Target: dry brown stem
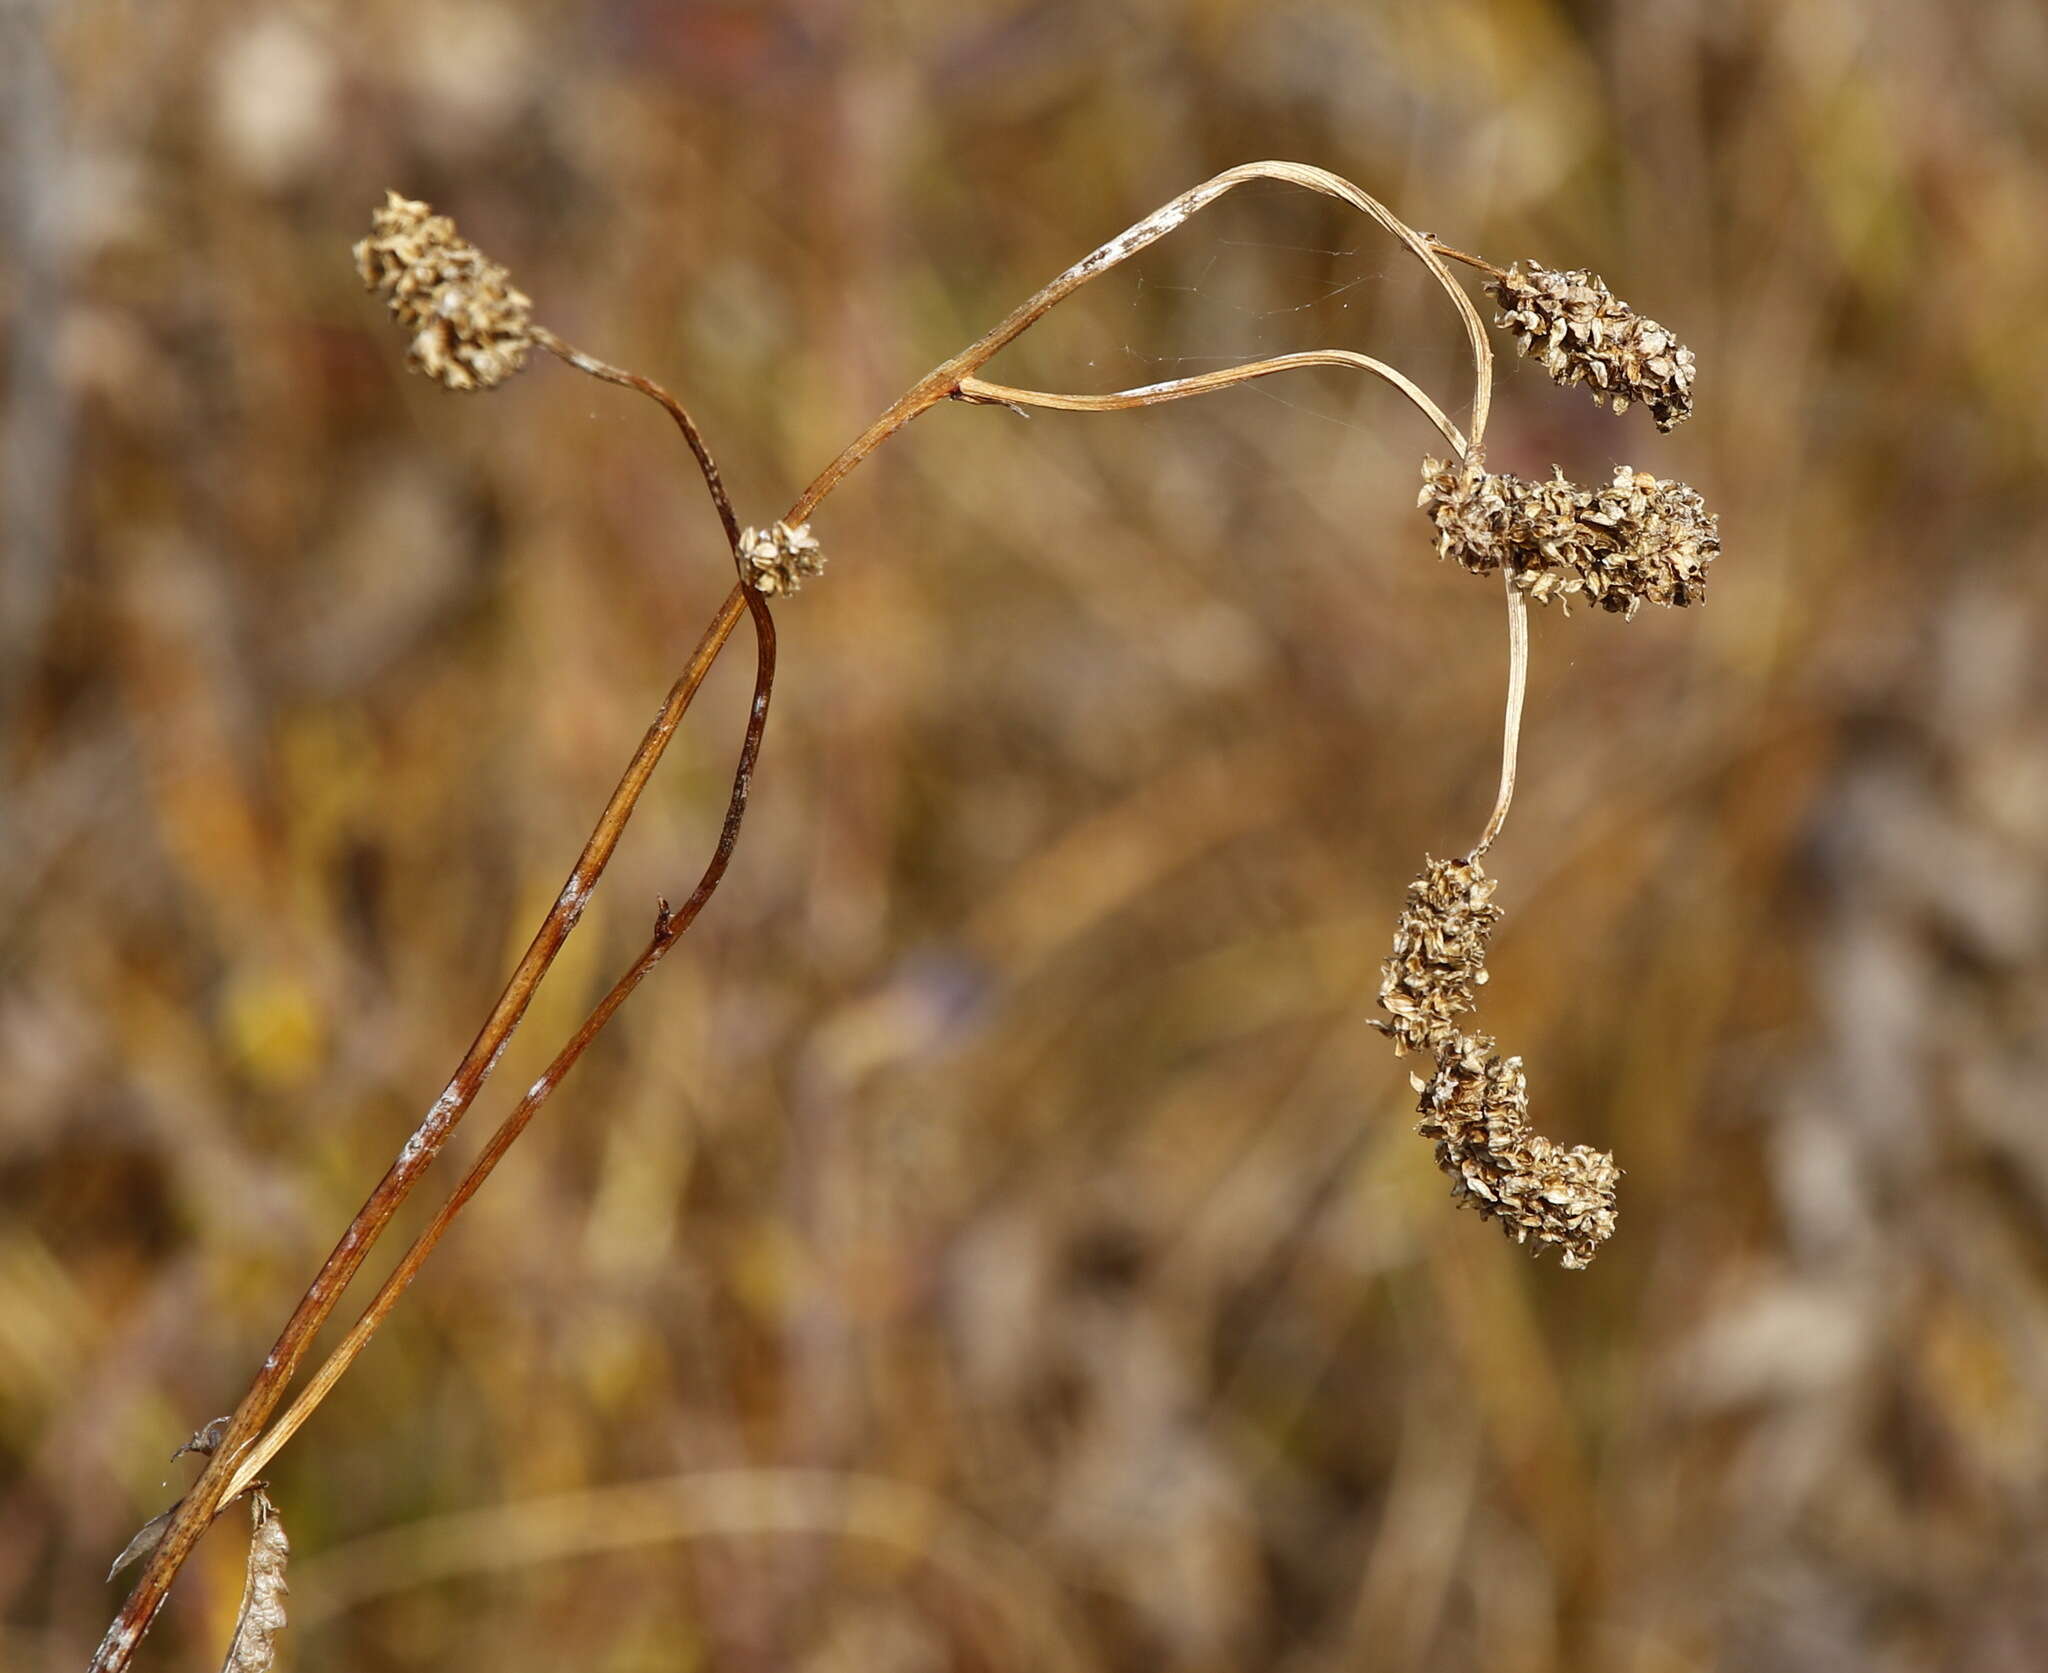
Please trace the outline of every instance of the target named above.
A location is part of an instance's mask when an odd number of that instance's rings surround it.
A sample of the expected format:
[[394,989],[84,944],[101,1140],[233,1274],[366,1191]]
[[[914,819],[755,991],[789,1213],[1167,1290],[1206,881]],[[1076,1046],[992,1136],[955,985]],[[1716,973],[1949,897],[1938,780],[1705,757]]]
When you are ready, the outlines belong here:
[[[232,1496],[226,1486],[278,1404],[315,1337],[380,1234],[472,1104],[523,1017],[538,986],[579,920],[658,762],[752,596],[736,586],[709,625],[635,751],[560,892],[447,1086],[344,1231],[280,1332],[197,1481],[180,1502],[89,1665],[97,1673],[124,1670],[191,1548]],[[688,438],[697,433],[678,401],[646,380],[622,373],[615,379],[648,394],[670,411]],[[715,505],[728,525],[732,515],[708,452],[698,458]]]

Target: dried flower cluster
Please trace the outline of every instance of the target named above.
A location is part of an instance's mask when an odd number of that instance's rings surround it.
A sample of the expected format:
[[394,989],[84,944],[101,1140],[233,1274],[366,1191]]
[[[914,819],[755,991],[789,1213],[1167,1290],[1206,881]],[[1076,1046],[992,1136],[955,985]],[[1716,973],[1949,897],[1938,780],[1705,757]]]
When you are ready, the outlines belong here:
[[1425,460],[1418,503],[1435,525],[1438,554],[1480,574],[1507,569],[1519,589],[1539,602],[1585,595],[1606,610],[1632,614],[1643,602],[1682,607],[1703,598],[1707,569],[1719,552],[1718,520],[1691,487],[1619,465],[1609,486],[1590,490],[1555,473],[1547,482],[1488,472],[1476,451],[1461,461]]
[[455,391],[490,389],[522,369],[531,346],[531,300],[511,285],[508,273],[459,236],[452,220],[392,190],[384,207],[374,212],[372,234],[354,246],[355,265],[366,287],[382,295],[396,321],[413,335],[408,357],[413,367]]
[[1490,935],[1502,914],[1490,901],[1496,886],[1475,859],[1429,862],[1411,886],[1382,975],[1379,1003],[1392,1020],[1374,1024],[1394,1039],[1397,1053],[1417,1051],[1435,1057],[1434,1075],[1411,1077],[1421,1099],[1419,1132],[1435,1141],[1438,1165],[1451,1177],[1455,1196],[1498,1220],[1516,1241],[1556,1245],[1567,1268],[1583,1268],[1614,1228],[1615,1167],[1612,1156],[1582,1147],[1564,1149],[1533,1130],[1528,1119],[1526,1084],[1519,1057],[1502,1059],[1491,1037],[1462,1033],[1455,1021],[1475,1008],[1475,989],[1486,981],[1484,961]]
[[1473,1203],[1484,1217],[1497,1218],[1516,1243],[1534,1240],[1558,1247],[1565,1268],[1583,1269],[1615,1228],[1615,1198],[1619,1172],[1610,1154],[1579,1145],[1566,1149],[1534,1131],[1529,1122],[1526,1081],[1519,1057],[1501,1058],[1492,1038],[1461,1035],[1439,1054],[1433,1078],[1412,1077],[1420,1093],[1421,1135],[1435,1140],[1438,1165],[1452,1178],[1454,1197]]
[[1586,383],[1596,398],[1622,414],[1634,401],[1648,405],[1660,430],[1667,432],[1691,414],[1694,356],[1666,327],[1639,315],[1613,295],[1599,275],[1583,270],[1550,270],[1531,260],[1485,282],[1485,289],[1501,303],[1494,324],[1514,332],[1522,354],[1540,358],[1552,379],[1564,387]]
[[739,553],[746,579],[758,592],[772,596],[797,592],[804,580],[821,575],[825,560],[820,545],[807,523],[793,527],[779,520],[766,530],[747,528],[741,538]]
[[1384,965],[1378,1003],[1391,1019],[1372,1024],[1393,1039],[1397,1053],[1434,1053],[1457,1038],[1456,1019],[1475,1008],[1474,989],[1488,980],[1484,964],[1488,940],[1502,910],[1490,903],[1496,885],[1474,860],[1427,860],[1424,873],[1410,885],[1409,900],[1396,927],[1392,954]]

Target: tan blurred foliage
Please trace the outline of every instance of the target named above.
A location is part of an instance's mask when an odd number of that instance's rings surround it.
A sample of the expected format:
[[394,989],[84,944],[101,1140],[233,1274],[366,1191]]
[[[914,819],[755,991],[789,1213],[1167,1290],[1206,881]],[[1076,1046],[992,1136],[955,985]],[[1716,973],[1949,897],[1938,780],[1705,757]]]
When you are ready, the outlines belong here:
[[[689,462],[654,409],[545,363],[486,399],[418,379],[348,257],[387,186],[446,207],[566,336],[683,392],[719,451],[744,519],[763,523],[883,402],[1096,242],[1217,168],[1264,155],[1326,164],[1464,249],[1595,270],[1697,349],[1699,417],[1667,440],[1504,355],[1496,466],[1600,481],[1620,461],[1701,487],[1727,543],[1705,610],[1539,618],[1521,797],[1502,843],[1489,1024],[1525,1054],[1544,1130],[1618,1153],[1622,1231],[1589,1274],[1533,1263],[1447,1200],[1386,1043],[1363,1026],[1407,879],[1475,831],[1491,799],[1502,654],[1496,590],[1434,560],[1412,488],[1432,435],[1387,390],[1330,371],[1128,416],[939,409],[862,470],[819,519],[833,568],[781,611],[784,670],[747,833],[725,891],[481,1196],[380,1340],[271,1472],[295,1548],[287,1666],[322,1668],[1613,1670],[2025,1669],[2048,1658],[2048,980],[2048,768],[2041,329],[2048,16],[2034,0],[1386,0],[699,5],[10,0],[0,10],[0,340],[6,398],[0,577],[0,1665],[78,1667],[117,1601],[105,1562],[164,1501],[169,1448],[235,1398],[314,1265],[448,1074],[729,573]],[[1085,294],[992,368],[1015,383],[1098,390],[1328,342],[1382,355],[1454,399],[1457,327],[1393,243],[1321,199],[1247,190]],[[723,804],[749,670],[716,676],[496,1084],[520,1087],[703,858]],[[244,1544],[235,1516],[186,1572],[144,1659],[213,1666],[233,1624]]]

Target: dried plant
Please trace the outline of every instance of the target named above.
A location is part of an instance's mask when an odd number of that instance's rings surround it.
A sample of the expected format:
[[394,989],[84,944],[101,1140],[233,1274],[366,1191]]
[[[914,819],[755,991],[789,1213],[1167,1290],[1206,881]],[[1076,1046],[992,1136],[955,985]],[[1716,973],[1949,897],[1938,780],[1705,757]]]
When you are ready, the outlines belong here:
[[1526,1080],[1519,1057],[1502,1058],[1492,1038],[1460,1034],[1437,1048],[1435,1075],[1410,1077],[1421,1098],[1420,1133],[1436,1141],[1438,1165],[1452,1178],[1454,1195],[1495,1219],[1517,1243],[1533,1240],[1556,1247],[1565,1268],[1584,1268],[1614,1229],[1614,1198],[1619,1174],[1612,1156],[1580,1145],[1566,1150],[1534,1131],[1529,1121]]
[[249,1491],[253,1525],[246,1566],[244,1590],[235,1628],[221,1673],[270,1673],[276,1663],[277,1637],[286,1623],[284,1598],[289,1589],[284,1576],[290,1547],[280,1515],[260,1484]]
[[1599,275],[1583,270],[1555,271],[1533,261],[1494,274],[1483,287],[1501,302],[1494,323],[1513,332],[1522,354],[1541,360],[1550,376],[1564,388],[1582,384],[1620,415],[1635,401],[1648,405],[1660,430],[1667,432],[1691,415],[1694,356],[1668,329],[1638,314],[1613,295]]
[[[1603,1153],[1559,1147],[1530,1127],[1521,1062],[1460,1027],[1485,979],[1486,943],[1500,915],[1481,862],[1511,804],[1528,653],[1526,599],[1585,595],[1611,610],[1693,600],[1716,547],[1714,524],[1690,489],[1623,469],[1599,492],[1485,474],[1483,449],[1493,364],[1485,323],[1446,260],[1485,268],[1525,349],[1539,341],[1560,382],[1591,381],[1617,408],[1647,400],[1666,429],[1688,405],[1692,358],[1585,274],[1505,273],[1419,233],[1350,181],[1307,165],[1267,161],[1231,169],[1183,193],[1062,272],[984,335],[917,381],[832,460],[777,520],[741,529],[708,446],[685,407],[657,383],[586,355],[534,320],[532,302],[429,206],[392,193],[355,251],[358,272],[409,334],[412,367],[453,390],[487,391],[518,371],[536,346],[587,375],[643,393],[666,410],[691,450],[720,523],[737,578],[634,753],[562,888],[469,1050],[319,1269],[233,1413],[188,1444],[208,1460],[189,1492],[130,1545],[144,1570],[92,1659],[95,1673],[124,1670],[199,1535],[234,1499],[249,1494],[256,1523],[247,1588],[228,1668],[268,1668],[282,1619],[284,1532],[257,1478],[364,1349],[457,1215],[628,996],[674,946],[719,886],[740,833],[773,688],[776,639],[766,599],[787,596],[823,568],[810,519],[844,477],[914,419],[945,401],[1107,413],[1197,396],[1305,366],[1336,365],[1370,373],[1399,391],[1452,451],[1450,463],[1426,462],[1424,494],[1444,556],[1505,578],[1509,657],[1502,771],[1492,814],[1479,841],[1463,859],[1429,862],[1401,918],[1379,996],[1396,1049],[1432,1057],[1434,1073],[1417,1077],[1422,1123],[1458,1196],[1500,1221],[1514,1239],[1557,1246],[1567,1266],[1583,1266],[1613,1228],[1614,1161]],[[1472,354],[1469,437],[1421,387],[1391,365],[1347,349],[1316,349],[1110,394],[1074,394],[1000,386],[977,376],[986,362],[1055,307],[1240,185],[1278,181],[1330,196],[1369,216],[1421,261],[1454,307]],[[276,1411],[318,1333],[373,1245],[475,1100],[597,885],[645,786],[709,670],[744,614],[755,628],[756,685],[719,841],[695,888],[679,909],[659,901],[649,942],[511,1111],[352,1326],[281,1416]]]
[[1490,902],[1496,886],[1475,860],[1430,861],[1409,889],[1409,902],[1396,926],[1393,953],[1384,966],[1378,1002],[1393,1020],[1372,1024],[1394,1040],[1396,1052],[1436,1053],[1457,1039],[1456,1020],[1476,1006],[1474,989],[1488,981],[1484,963],[1489,937],[1502,912]]
[[1719,552],[1718,524],[1696,490],[1618,465],[1610,485],[1594,491],[1567,480],[1558,469],[1549,480],[1531,483],[1511,474],[1488,474],[1476,452],[1456,461],[1425,460],[1418,506],[1428,512],[1436,529],[1438,554],[1476,573],[1505,572],[1514,586],[1538,602],[1562,601],[1568,613],[1571,597],[1582,594],[1606,610],[1632,615],[1643,602],[1682,607],[1703,597],[1707,569]]
[[488,390],[522,369],[533,343],[530,299],[511,285],[508,273],[458,236],[452,220],[393,191],[373,217],[373,232],[354,247],[355,264],[365,286],[383,295],[393,316],[412,336],[409,357],[414,367],[454,391]]

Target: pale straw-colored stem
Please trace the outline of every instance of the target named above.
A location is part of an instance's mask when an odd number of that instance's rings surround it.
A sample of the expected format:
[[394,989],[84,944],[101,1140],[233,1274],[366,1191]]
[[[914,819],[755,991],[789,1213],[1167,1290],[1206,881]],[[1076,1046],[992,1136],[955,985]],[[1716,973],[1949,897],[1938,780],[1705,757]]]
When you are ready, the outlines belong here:
[[1287,354],[1175,380],[1105,394],[1087,395],[1023,389],[969,377],[960,379],[957,398],[971,402],[1083,412],[1117,412],[1208,394],[1290,370],[1323,365],[1343,366],[1372,373],[1396,388],[1435,426],[1448,443],[1462,455],[1468,447],[1464,435],[1427,394],[1397,369],[1363,354],[1341,349],[1322,349]]
[[1513,798],[1528,667],[1528,633],[1526,596],[1514,585],[1512,573],[1504,572],[1509,630],[1509,669],[1505,710],[1501,775],[1495,806],[1481,838],[1468,856],[1475,861],[1486,853],[1503,826]]
[[1066,269],[976,341],[936,367],[889,406],[812,481],[784,516],[790,524],[804,522],[842,479],[901,428],[933,406],[955,395],[987,362],[1083,285],[1155,242],[1236,187],[1258,180],[1276,180],[1338,199],[1367,214],[1409,248],[1437,280],[1459,313],[1473,355],[1474,385],[1470,448],[1482,446],[1490,403],[1492,355],[1485,326],[1471,300],[1426,237],[1409,226],[1359,186],[1327,170],[1292,162],[1262,161],[1227,170],[1181,194]]

